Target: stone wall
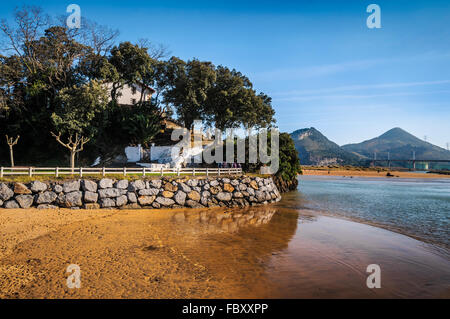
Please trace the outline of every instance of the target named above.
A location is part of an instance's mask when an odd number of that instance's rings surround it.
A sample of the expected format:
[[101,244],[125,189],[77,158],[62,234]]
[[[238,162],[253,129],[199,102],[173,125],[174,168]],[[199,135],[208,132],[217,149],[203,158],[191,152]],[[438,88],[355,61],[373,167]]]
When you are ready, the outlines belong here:
[[213,207],[242,207],[275,202],[281,199],[280,193],[271,178],[240,176],[241,177],[191,178],[180,178],[142,179],[131,181],[125,179],[121,180],[116,180],[105,178],[98,180],[85,179],[47,182],[35,181],[27,184],[19,183],[0,183],[0,207],[9,209],[37,207],[41,209],[60,208],[82,208],[87,209],[110,208],[134,209],[143,208],[173,208],[188,207],[192,208]]

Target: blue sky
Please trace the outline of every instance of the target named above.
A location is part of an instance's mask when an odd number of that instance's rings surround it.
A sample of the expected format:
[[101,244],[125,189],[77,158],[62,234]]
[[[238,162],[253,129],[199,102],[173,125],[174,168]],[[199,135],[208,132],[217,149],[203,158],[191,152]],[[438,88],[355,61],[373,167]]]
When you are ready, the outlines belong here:
[[[134,41],[143,38],[168,46],[173,55],[186,59],[194,57],[235,68],[248,75],[257,89],[273,97],[277,123],[281,130],[289,132],[301,128],[314,126],[340,145],[365,140],[379,135],[390,128],[399,127],[442,147],[450,140],[450,1],[405,1],[401,0],[379,1],[243,1],[112,1],[87,1],[73,0],[72,2],[58,1],[1,1],[1,18],[9,17],[15,6],[26,4],[39,5],[52,15],[64,15],[67,5],[74,3],[80,5],[84,17],[120,30],[120,40]],[[368,29],[366,7],[374,2],[381,7],[381,29]]]

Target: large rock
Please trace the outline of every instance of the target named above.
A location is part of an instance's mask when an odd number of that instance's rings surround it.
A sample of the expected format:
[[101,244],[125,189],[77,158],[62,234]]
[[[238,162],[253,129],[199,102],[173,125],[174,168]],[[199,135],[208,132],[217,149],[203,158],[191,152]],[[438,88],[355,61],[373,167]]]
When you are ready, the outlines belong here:
[[175,205],[175,201],[171,199],[163,197],[157,197],[156,200],[156,202],[162,205],[163,206],[164,206],[168,207],[173,205],[174,203]]
[[127,195],[128,201],[131,203],[137,203],[137,197],[135,193],[133,192],[128,192]]
[[114,199],[110,198],[103,198],[101,199],[100,200],[100,204],[102,208],[111,208],[116,206],[116,203]]
[[152,204],[154,201],[156,197],[157,196],[139,196],[138,199],[139,204],[143,206],[147,206]]
[[172,192],[176,192],[178,190],[178,186],[177,185],[173,185],[172,183],[167,182],[164,186],[164,190],[167,191]]
[[58,195],[55,193],[51,191],[45,191],[47,192],[39,193],[37,196],[36,200],[36,204],[48,204],[52,203],[57,199]]
[[186,199],[186,193],[183,192],[183,191],[179,191],[175,194],[174,198],[175,202],[180,205],[183,206],[184,206]]
[[27,195],[32,193],[30,189],[28,189],[28,187],[22,183],[15,183],[14,186],[14,193],[16,194],[23,195]]
[[112,188],[113,186],[113,180],[108,178],[104,178],[99,181],[99,187],[102,189]]
[[83,205],[83,209],[89,210],[93,210],[100,209],[100,204],[96,203],[86,203]]
[[182,181],[180,184],[179,182],[179,187],[181,187],[182,191],[186,193],[190,193],[192,191],[191,187],[190,187],[184,183]]
[[157,188],[161,188],[162,182],[162,180],[158,179],[154,179],[149,181],[149,188],[152,187]]
[[258,184],[257,182],[253,180],[253,181],[250,182],[250,186],[255,190],[258,190],[259,188]]
[[146,185],[144,181],[140,180],[135,180],[137,181],[131,181],[133,182],[129,183],[129,187],[128,188],[129,190],[134,192],[145,189],[146,187]]
[[247,185],[243,183],[239,184],[238,190],[239,189],[241,191],[245,191],[247,189]]
[[230,184],[229,183],[225,183],[223,187],[223,190],[227,192],[232,193],[234,191],[234,187]]
[[255,192],[255,196],[257,200],[258,201],[260,202],[265,201],[266,197],[265,193],[261,191],[259,191],[259,190]]
[[64,191],[62,190],[64,190],[62,185],[56,184],[53,187],[53,191],[58,194],[62,192]]
[[129,181],[127,180],[121,180],[117,182],[116,183],[115,187],[119,189],[127,189],[129,184]]
[[217,193],[221,192],[221,188],[218,186],[214,186],[210,188],[209,191],[214,195],[219,194]]
[[163,197],[168,198],[172,198],[174,195],[174,193],[169,191],[163,191],[162,194]]
[[217,199],[221,201],[230,201],[232,198],[232,194],[227,192],[219,192],[216,196]]
[[16,209],[20,208],[19,204],[14,200],[10,200],[6,202],[5,201],[4,207],[8,209]]
[[220,183],[216,180],[212,180],[210,183],[211,186],[214,187],[218,186],[219,184]]
[[188,194],[188,198],[191,200],[199,202],[197,201],[199,201],[201,197],[199,193],[200,192],[194,191],[193,191]]
[[44,183],[39,181],[35,181],[31,183],[31,190],[36,193],[38,192],[42,192],[46,190],[47,190],[47,185]]
[[87,192],[87,191],[89,192],[96,193],[98,188],[98,186],[96,182],[89,180],[83,180],[82,183],[82,189]]
[[126,205],[128,201],[128,199],[126,195],[122,195],[122,196],[117,197],[116,202],[116,206],[119,207]]
[[0,183],[0,200],[4,201],[4,202],[8,200],[12,197],[14,196],[14,192],[5,184],[4,183]]
[[72,192],[65,194],[65,201],[67,206],[70,207],[77,207],[82,206],[82,192],[80,191],[76,191]]
[[85,191],[84,195],[84,199],[85,203],[96,203],[98,199],[98,193],[89,191]]
[[3,201],[1,199],[0,202],[0,208],[3,204]]
[[240,192],[235,192],[233,195],[233,197],[238,198],[242,198],[245,196]]
[[235,179],[231,180],[231,185],[236,186],[240,185],[239,184],[239,180]]
[[100,198],[113,198],[121,196],[122,194],[120,190],[115,188],[107,188],[105,189],[101,189],[98,191]]
[[77,191],[81,190],[80,189],[80,181],[68,181],[63,183],[63,188],[65,193],[69,193]]
[[154,196],[159,194],[160,190],[155,188],[151,188],[149,189],[145,189],[139,190],[139,195],[144,196]]

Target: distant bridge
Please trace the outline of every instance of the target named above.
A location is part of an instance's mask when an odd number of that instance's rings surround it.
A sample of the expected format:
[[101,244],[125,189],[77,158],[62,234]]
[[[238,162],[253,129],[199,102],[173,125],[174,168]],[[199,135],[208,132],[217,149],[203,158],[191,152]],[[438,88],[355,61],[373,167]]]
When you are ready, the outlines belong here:
[[399,163],[397,162],[407,163],[411,163],[414,171],[415,169],[416,171],[416,163],[450,163],[450,159],[444,159],[440,160],[432,159],[374,159],[370,161],[374,164],[373,165],[374,167],[376,163],[386,163],[389,168],[391,167],[391,163],[394,162]]

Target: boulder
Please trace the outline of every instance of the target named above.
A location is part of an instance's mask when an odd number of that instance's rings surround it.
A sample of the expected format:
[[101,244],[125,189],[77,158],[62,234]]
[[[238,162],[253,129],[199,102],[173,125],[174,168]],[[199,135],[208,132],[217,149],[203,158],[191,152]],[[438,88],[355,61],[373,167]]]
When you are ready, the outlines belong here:
[[242,198],[245,196],[240,192],[235,192],[233,195],[234,198]]
[[230,184],[229,183],[225,183],[223,187],[223,190],[227,192],[232,193],[234,191],[234,187]]
[[152,204],[154,201],[156,197],[157,196],[139,196],[138,199],[139,204],[143,206],[147,206]]
[[161,197],[157,197],[156,200],[156,202],[162,205],[162,206],[166,206],[167,207],[172,205],[175,204],[175,201],[169,198]]
[[179,186],[183,191],[183,192],[188,193],[190,193],[192,190],[189,186],[182,182],[181,183],[180,181]]
[[48,204],[52,203],[57,199],[58,195],[55,193],[51,191],[45,191],[47,192],[39,193],[37,196],[36,200],[36,204]]
[[150,189],[145,189],[139,190],[139,195],[144,196],[154,196],[159,194],[160,190],[155,188],[148,188]]
[[110,198],[101,198],[100,200],[100,204],[102,208],[108,208],[115,207],[116,205],[116,203],[114,199]]
[[216,196],[217,199],[221,201],[230,201],[232,198],[232,194],[227,192],[226,193],[224,192],[219,192]]
[[3,204],[3,201],[1,199],[0,202],[0,208]]
[[31,183],[31,190],[36,193],[39,192],[41,192],[47,190],[47,185],[44,183],[39,181],[35,181]]
[[174,193],[169,191],[163,191],[162,194],[163,197],[168,198],[172,198],[174,195]]
[[198,184],[198,180],[196,179],[189,179],[187,182],[188,185],[192,187],[196,187]]
[[176,192],[178,190],[178,186],[168,182],[164,186],[164,190],[167,191],[172,192]]
[[28,189],[28,187],[22,183],[15,183],[14,186],[14,193],[16,194],[23,195],[27,195],[32,193],[30,189]]
[[225,183],[230,183],[230,179],[228,178],[222,178],[222,182]]
[[239,184],[239,180],[235,179],[231,180],[231,185],[236,186],[240,185]]
[[197,201],[199,201],[201,197],[199,192],[195,191],[193,191],[188,194],[188,198],[191,200],[199,202]]
[[220,191],[221,193],[221,188],[217,186],[214,186],[209,189],[209,190],[211,194],[215,195],[219,193]]
[[146,188],[145,182],[141,180],[135,180],[137,181],[133,181],[130,183],[129,184],[128,190],[133,191],[135,192]]
[[69,193],[77,191],[81,190],[80,189],[80,181],[68,181],[63,183],[63,189],[65,193]]
[[128,192],[127,195],[128,201],[131,203],[137,203],[137,197],[135,193],[133,192]]
[[159,203],[155,202],[153,202],[152,207],[156,208],[157,209],[161,208],[161,205]]
[[30,195],[18,195],[20,196],[16,196],[16,201],[19,203],[20,207],[25,208],[30,208],[32,204],[33,206],[34,197]]
[[253,181],[250,182],[250,186],[255,190],[258,190],[259,188],[258,184],[257,182],[253,180]]
[[99,187],[102,189],[112,188],[113,186],[113,180],[108,178],[104,178],[99,181]]
[[55,184],[53,187],[53,191],[58,194],[62,192],[63,192],[63,186],[58,184]]
[[115,188],[107,188],[105,189],[101,189],[98,191],[100,198],[113,198],[121,196],[122,194],[120,190]]
[[82,187],[83,191],[87,191],[95,193],[96,191],[97,193],[98,186],[96,182],[89,180],[83,180],[82,183]]
[[127,189],[129,184],[129,181],[127,180],[121,180],[117,182],[116,183],[115,187],[119,189]]
[[4,183],[0,183],[0,200],[2,200],[4,202],[8,200],[12,197],[14,196],[14,192],[5,184]]
[[80,191],[76,191],[72,192],[65,194],[65,201],[67,206],[70,207],[75,207],[82,206],[82,192]]
[[178,191],[175,195],[174,198],[175,202],[180,205],[183,206],[184,206],[186,198],[186,193],[182,191]]
[[142,208],[139,204],[135,203],[130,203],[132,204],[128,204],[120,207],[120,209],[140,209]]
[[128,201],[128,199],[126,195],[122,195],[122,196],[117,197],[116,201],[116,205],[119,207],[126,205]]
[[10,200],[5,202],[4,207],[7,209],[16,209],[20,208],[19,204],[14,200]]
[[247,189],[247,185],[243,183],[239,184],[238,190],[239,189],[241,191],[245,191]]
[[98,193],[89,191],[85,191],[84,196],[84,201],[87,203],[96,203],[98,199]]
[[214,180],[210,182],[210,186],[215,187],[219,185],[219,182],[216,180]]
[[158,179],[152,179],[154,180],[150,180],[149,183],[149,187],[150,189],[150,185],[155,188],[159,188],[157,189],[161,188],[162,182],[162,180]]

